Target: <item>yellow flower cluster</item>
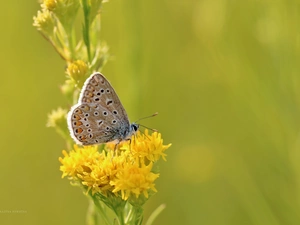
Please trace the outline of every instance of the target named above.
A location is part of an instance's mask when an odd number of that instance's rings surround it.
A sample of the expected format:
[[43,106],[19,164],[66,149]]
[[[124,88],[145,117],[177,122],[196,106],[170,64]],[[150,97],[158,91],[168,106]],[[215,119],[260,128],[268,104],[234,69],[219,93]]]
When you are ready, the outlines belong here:
[[67,110],[60,108],[56,109],[58,110],[52,110],[52,111],[48,116],[47,128],[48,127],[59,127],[66,126],[66,121],[65,123],[67,112]]
[[97,193],[106,196],[112,193],[117,196],[119,196],[124,200],[135,197],[138,198],[142,193],[147,199],[151,191],[156,192],[154,181],[158,178],[159,174],[152,171],[153,167],[153,163],[162,157],[165,161],[166,154],[163,152],[172,145],[163,145],[163,141],[160,133],[155,132],[149,135],[147,129],[144,134],[138,133],[132,137],[132,140],[120,143],[115,150],[115,144],[106,144],[105,149],[99,152],[97,146],[90,146],[80,147],[75,145],[73,150],[68,153],[64,150],[63,153],[64,157],[59,159],[62,165],[60,169],[63,173],[63,177],[67,176],[74,181],[78,181],[93,195]]
[[77,60],[73,62],[68,64],[68,66],[66,70],[66,74],[69,75],[70,78],[73,79],[74,82],[81,83],[80,86],[82,86],[84,82],[87,77],[88,69],[89,69],[87,64],[83,61],[81,60]]
[[47,10],[55,14],[55,15],[65,28],[70,27],[74,21],[75,18],[80,7],[80,1],[78,0],[44,0],[41,6],[44,10]]
[[59,108],[55,110],[54,110],[49,114],[48,115],[47,127],[51,127],[55,128],[58,133],[63,137],[70,140],[70,137],[66,122],[67,110],[65,109]]
[[[99,71],[109,58],[107,45],[99,39],[100,31],[100,15],[102,4],[105,0],[40,0],[40,6],[41,8],[33,18],[33,26],[48,40],[58,53],[68,64],[67,74],[70,76],[77,86],[80,89],[87,74],[93,71]],[[77,23],[82,23],[84,26],[76,26]],[[83,17],[81,12],[83,12]],[[67,86],[65,88],[69,89]]]
[[34,26],[45,35],[52,37],[54,29],[56,25],[56,23],[55,19],[51,13],[50,11],[44,9],[40,11],[38,11],[37,16],[34,16],[34,21],[33,26]]

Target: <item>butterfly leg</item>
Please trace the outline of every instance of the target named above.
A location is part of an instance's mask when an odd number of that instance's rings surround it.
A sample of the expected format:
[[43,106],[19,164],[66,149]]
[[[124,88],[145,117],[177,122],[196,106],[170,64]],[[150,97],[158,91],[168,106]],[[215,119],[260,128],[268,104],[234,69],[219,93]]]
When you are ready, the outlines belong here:
[[131,150],[131,146],[132,140],[133,139],[129,138],[125,140],[128,141],[129,141],[129,149],[130,153],[132,153]]
[[116,155],[118,155],[118,149],[117,148],[121,141],[121,140],[118,139],[116,145],[115,143],[114,152],[116,152]]
[[112,151],[111,162],[115,156],[116,155],[117,157],[118,153],[117,150],[117,146],[118,146],[120,142],[118,139],[118,141],[115,145],[113,150],[110,151]]

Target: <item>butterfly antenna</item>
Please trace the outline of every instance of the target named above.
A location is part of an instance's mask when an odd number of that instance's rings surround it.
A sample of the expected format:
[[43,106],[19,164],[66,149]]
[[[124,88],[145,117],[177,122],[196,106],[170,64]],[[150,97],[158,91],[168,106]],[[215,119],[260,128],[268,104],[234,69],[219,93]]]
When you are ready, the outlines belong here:
[[153,129],[148,127],[141,124],[138,125],[154,132],[158,132],[158,130],[157,129]]
[[[158,112],[155,113],[149,116],[141,118],[136,121],[135,122],[135,123],[142,120],[153,117],[158,115]],[[150,130],[151,130],[151,129],[150,128]]]

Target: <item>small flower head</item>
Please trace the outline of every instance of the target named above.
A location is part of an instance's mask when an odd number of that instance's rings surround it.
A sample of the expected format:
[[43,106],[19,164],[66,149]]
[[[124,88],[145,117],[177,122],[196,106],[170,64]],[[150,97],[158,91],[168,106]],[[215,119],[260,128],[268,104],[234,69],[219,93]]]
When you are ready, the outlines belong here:
[[44,5],[43,3],[42,7],[49,10],[50,11],[54,11],[56,7],[57,3],[57,0],[44,0]]
[[100,193],[105,196],[107,196],[107,192],[111,192],[113,187],[111,186],[110,181],[115,178],[114,177],[116,173],[119,164],[118,160],[114,160],[114,162],[112,161],[113,159],[112,152],[106,153],[104,150],[100,155],[102,157],[100,157],[95,164],[91,165],[91,171],[90,173],[86,173],[82,176],[78,176],[82,181],[83,185],[88,187],[88,190],[91,190],[92,195],[96,194],[94,193]]
[[64,158],[59,157],[59,161],[63,164],[60,169],[63,173],[63,177],[68,176],[74,180],[80,182],[86,189],[88,193],[90,190],[93,196],[96,193],[106,196],[108,191],[112,191],[113,187],[110,185],[110,181],[114,178],[118,165],[118,160],[113,160],[112,156],[112,152],[106,153],[105,151],[99,152],[97,146],[90,146],[80,147],[74,144],[74,149],[68,154],[64,149],[63,152]]
[[89,5],[91,10],[90,15],[90,21],[92,22],[96,16],[96,15],[100,13],[100,9],[103,2],[103,0],[89,0]]
[[44,0],[43,5],[42,3],[42,8],[51,11],[57,18],[61,23],[66,30],[67,30],[71,29],[79,8],[80,6],[80,1],[78,0]]
[[69,77],[73,80],[81,87],[83,84],[85,79],[86,79],[88,71],[88,66],[84,61],[80,60],[76,60],[68,65],[66,72]]
[[33,26],[34,26],[40,31],[47,36],[50,37],[53,35],[53,32],[56,25],[56,22],[52,14],[49,10],[45,9],[41,10],[43,11],[38,11],[37,16],[34,16],[33,19],[34,21]]
[[157,132],[153,132],[150,136],[148,130],[146,129],[144,134],[143,134],[139,131],[133,136],[130,144],[127,143],[129,142],[124,142],[120,144],[119,149],[129,151],[133,154],[131,156],[137,159],[141,159],[144,164],[146,161],[151,162],[155,162],[159,160],[161,156],[163,160],[166,161],[166,157],[165,150],[169,148],[172,144],[164,145],[163,144],[163,139],[161,138],[161,134]]
[[53,110],[48,116],[47,127],[54,127],[57,131],[60,134],[65,138],[69,138],[69,134],[66,121],[67,111],[67,110],[60,108],[56,109],[58,110]]
[[82,174],[81,175],[92,172],[91,164],[92,165],[96,164],[101,157],[96,146],[90,146],[81,148],[76,145],[74,145],[74,151],[73,149],[70,153],[66,153],[68,152],[64,150],[63,151],[64,158],[59,157],[59,161],[63,164],[60,168],[60,169],[63,173],[62,177],[68,176],[76,180],[78,180],[78,175]]
[[115,193],[120,191],[121,193],[122,199],[126,200],[130,197],[138,198],[142,193],[148,199],[148,191],[151,190],[156,192],[154,181],[159,177],[159,174],[155,174],[151,172],[153,164],[145,165],[140,166],[138,162],[130,163],[132,162],[127,162],[121,167],[123,168],[116,173],[115,179],[109,183],[114,187],[113,192]]
[[65,125],[66,121],[67,110],[60,108],[56,109],[58,110],[54,110],[48,115],[48,119],[47,126],[50,127],[61,127]]
[[74,80],[68,79],[67,79],[64,84],[60,87],[61,92],[66,96],[68,100],[72,101],[72,98],[74,94],[75,88],[75,84]]

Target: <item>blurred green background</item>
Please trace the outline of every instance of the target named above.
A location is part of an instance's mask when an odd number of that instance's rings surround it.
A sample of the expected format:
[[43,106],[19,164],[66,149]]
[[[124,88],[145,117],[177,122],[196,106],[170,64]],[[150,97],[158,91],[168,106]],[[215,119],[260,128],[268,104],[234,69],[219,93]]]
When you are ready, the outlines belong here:
[[[167,207],[157,219],[155,224],[256,225],[287,225],[300,224],[299,186],[300,176],[299,155],[300,147],[300,6],[299,1],[240,1],[218,0],[160,1],[114,0],[104,5],[102,17],[102,37],[108,44],[113,58],[102,71],[114,86],[132,121],[159,111],[159,117],[143,121],[144,125],[158,129],[163,134],[164,142],[173,144],[168,153],[167,162],[160,162],[161,175],[156,184],[158,191],[145,205],[145,218],[161,203],[166,203]],[[88,202],[79,188],[72,187],[67,179],[61,179],[58,158],[65,147],[64,140],[50,128],[46,128],[47,114],[58,106],[69,107],[58,88],[65,80],[65,64],[50,45],[32,26],[32,18],[40,7],[36,1],[6,1],[2,9],[0,52],[1,78],[0,86],[2,101],[0,116],[2,146],[0,153],[1,188],[0,201],[0,224],[84,224]],[[23,213],[4,213],[8,210],[23,210]]]

